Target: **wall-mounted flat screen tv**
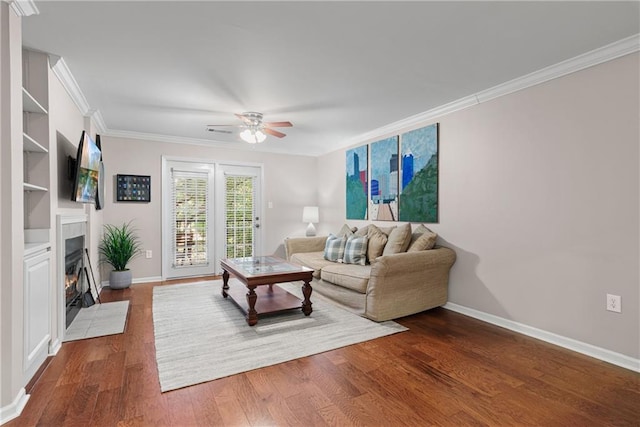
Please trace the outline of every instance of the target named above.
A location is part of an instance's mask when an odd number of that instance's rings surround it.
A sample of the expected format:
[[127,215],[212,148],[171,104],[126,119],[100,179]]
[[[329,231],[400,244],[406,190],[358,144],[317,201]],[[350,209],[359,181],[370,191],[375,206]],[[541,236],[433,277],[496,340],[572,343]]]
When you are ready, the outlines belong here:
[[86,131],[83,131],[78,145],[74,183],[72,190],[71,200],[83,203],[95,203],[98,189],[101,157],[101,151],[93,140]]

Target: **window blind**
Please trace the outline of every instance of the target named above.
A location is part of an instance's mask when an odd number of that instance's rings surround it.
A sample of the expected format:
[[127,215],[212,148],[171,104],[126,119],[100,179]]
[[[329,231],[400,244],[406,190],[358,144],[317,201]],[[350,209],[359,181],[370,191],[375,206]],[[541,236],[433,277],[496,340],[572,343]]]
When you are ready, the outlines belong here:
[[226,233],[226,254],[227,258],[246,257],[253,256],[254,242],[254,210],[255,186],[254,177],[250,176],[225,175],[225,209],[226,221],[225,225]]
[[174,268],[205,266],[209,264],[209,255],[207,251],[207,236],[208,209],[209,205],[208,196],[208,172],[183,171],[171,169],[172,189],[171,193],[173,211],[172,226],[173,243],[172,252],[172,264]]

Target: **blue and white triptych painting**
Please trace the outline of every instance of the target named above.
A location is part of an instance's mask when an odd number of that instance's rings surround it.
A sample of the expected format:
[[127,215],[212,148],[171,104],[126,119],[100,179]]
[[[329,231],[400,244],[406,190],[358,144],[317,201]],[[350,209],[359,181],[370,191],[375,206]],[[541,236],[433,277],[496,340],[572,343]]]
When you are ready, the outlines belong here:
[[351,149],[346,151],[346,219],[368,219],[378,221],[393,221],[435,223],[439,221],[438,208],[439,169],[438,164],[439,138],[438,123],[407,132],[399,136],[395,136]]

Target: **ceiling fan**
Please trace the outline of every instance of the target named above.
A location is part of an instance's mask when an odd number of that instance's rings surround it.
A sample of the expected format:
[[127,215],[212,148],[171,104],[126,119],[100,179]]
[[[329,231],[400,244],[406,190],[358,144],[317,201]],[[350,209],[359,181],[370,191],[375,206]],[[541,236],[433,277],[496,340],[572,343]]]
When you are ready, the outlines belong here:
[[280,138],[287,136],[283,133],[272,128],[275,127],[293,127],[292,123],[288,121],[274,122],[263,122],[263,114],[258,112],[245,112],[241,114],[235,114],[242,122],[242,124],[232,125],[233,124],[221,125],[207,125],[207,130],[213,132],[231,133],[231,131],[215,129],[221,127],[241,127],[245,129],[240,134],[241,139],[249,143],[262,143],[266,138],[267,134]]

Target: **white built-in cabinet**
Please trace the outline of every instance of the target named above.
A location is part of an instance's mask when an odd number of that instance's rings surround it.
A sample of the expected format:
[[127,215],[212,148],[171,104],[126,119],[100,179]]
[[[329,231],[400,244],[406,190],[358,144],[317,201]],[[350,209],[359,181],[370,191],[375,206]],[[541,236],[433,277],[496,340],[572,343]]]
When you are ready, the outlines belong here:
[[23,280],[23,295],[25,303],[24,312],[24,359],[23,367],[26,381],[30,380],[44,362],[48,356],[49,342],[51,338],[51,291],[50,287],[51,251],[47,248],[43,248],[25,253],[23,268],[24,273]]
[[48,55],[24,49],[22,66],[23,133],[22,150],[23,154],[24,234],[24,250],[23,259],[24,343],[23,370],[26,383],[30,380],[48,356],[52,322],[51,259],[51,197],[49,189],[51,185],[50,127],[48,110],[49,98],[49,64]]

